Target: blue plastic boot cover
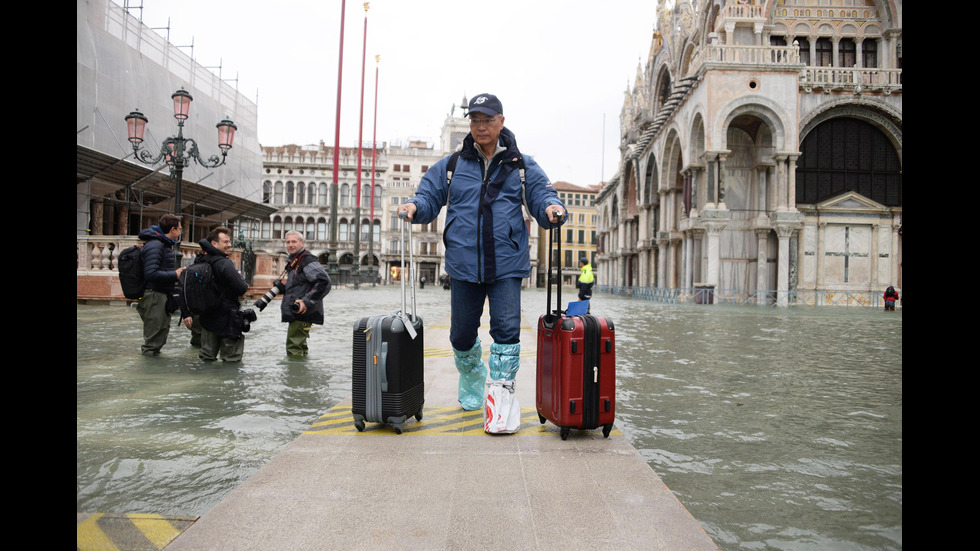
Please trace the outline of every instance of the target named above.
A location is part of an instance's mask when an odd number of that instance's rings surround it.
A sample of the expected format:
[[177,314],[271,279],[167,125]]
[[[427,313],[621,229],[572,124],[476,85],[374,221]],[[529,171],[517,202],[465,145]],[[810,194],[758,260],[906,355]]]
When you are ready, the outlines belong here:
[[506,344],[500,344],[494,343],[491,345],[489,358],[490,378],[493,380],[501,380],[510,381],[514,379],[520,366],[520,343]]
[[458,398],[463,409],[472,411],[481,409],[483,405],[484,394],[487,371],[486,366],[482,359],[482,350],[480,341],[478,338],[473,347],[465,352],[453,348],[455,365],[460,374],[458,393]]

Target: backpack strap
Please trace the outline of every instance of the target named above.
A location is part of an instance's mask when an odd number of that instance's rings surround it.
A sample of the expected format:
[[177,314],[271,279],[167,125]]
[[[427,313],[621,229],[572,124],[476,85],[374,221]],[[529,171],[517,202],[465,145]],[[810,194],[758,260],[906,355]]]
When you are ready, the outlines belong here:
[[[460,155],[461,151],[457,150],[451,154],[450,158],[447,165],[447,189],[450,186],[457,162]],[[448,198],[447,201],[448,204]]]
[[[448,209],[449,201],[449,190],[457,162],[461,152],[461,150],[457,150],[451,154],[447,166],[447,197],[446,204]],[[529,212],[527,205],[526,194],[526,180],[525,175],[526,169],[523,157],[520,155],[518,168],[522,186],[522,202],[525,209]]]

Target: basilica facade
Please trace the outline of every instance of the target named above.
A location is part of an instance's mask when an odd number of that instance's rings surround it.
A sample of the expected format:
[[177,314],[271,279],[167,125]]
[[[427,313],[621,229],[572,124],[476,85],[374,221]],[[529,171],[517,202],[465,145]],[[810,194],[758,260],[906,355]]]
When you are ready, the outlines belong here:
[[833,303],[840,300],[866,302],[880,296],[887,286],[902,288],[902,3],[893,0],[660,0],[649,56],[638,66],[635,82],[626,91],[621,117],[620,170],[598,195],[598,238],[596,264],[598,279],[611,287],[669,289],[680,297],[692,297],[708,289],[714,299],[778,305]]

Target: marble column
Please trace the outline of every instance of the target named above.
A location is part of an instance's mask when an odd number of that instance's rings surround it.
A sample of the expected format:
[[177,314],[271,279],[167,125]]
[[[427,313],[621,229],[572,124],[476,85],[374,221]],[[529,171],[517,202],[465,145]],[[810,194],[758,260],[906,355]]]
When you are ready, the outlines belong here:
[[692,271],[689,283],[689,287],[693,288],[695,282],[700,282],[702,277],[703,269],[703,243],[705,235],[705,231],[701,229],[691,230],[692,240]]
[[771,230],[768,228],[756,228],[757,242],[757,301],[759,305],[766,305],[767,293],[769,289],[768,280],[768,260],[767,256],[768,250],[768,238]]
[[799,156],[800,155],[790,154],[787,157],[787,175],[787,182],[786,186],[787,190],[787,210],[796,211],[796,185],[795,181],[796,163]]
[[90,235],[103,235],[104,219],[104,199],[101,197],[92,198],[91,207]]
[[727,158],[727,153],[721,153],[718,157],[718,203],[717,208],[726,211],[727,207],[725,204],[725,183],[724,179],[725,171],[725,162]]
[[787,156],[783,154],[774,155],[775,165],[773,186],[775,189],[775,197],[776,201],[774,211],[785,211],[787,204],[785,170],[785,164]]
[[793,227],[783,226],[776,226],[778,241],[777,289],[777,304],[781,306],[788,306],[788,298],[790,271],[790,240],[794,231]]
[[707,266],[706,283],[717,286],[720,280],[720,237],[725,227],[724,223],[712,223],[705,224],[707,235]]
[[882,286],[879,280],[879,238],[880,224],[874,223],[871,226],[871,239],[870,262],[870,273],[871,277],[870,284],[873,293]]
[[824,289],[825,263],[825,235],[827,223],[825,222],[817,222],[817,239],[816,262],[816,289],[820,290]]

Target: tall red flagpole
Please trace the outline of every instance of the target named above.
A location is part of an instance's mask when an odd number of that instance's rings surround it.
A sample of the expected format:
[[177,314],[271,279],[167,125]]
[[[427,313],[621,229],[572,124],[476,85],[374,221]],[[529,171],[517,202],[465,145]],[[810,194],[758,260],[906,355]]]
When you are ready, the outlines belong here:
[[369,245],[369,264],[372,268],[371,276],[372,284],[375,280],[377,275],[377,268],[374,268],[373,242],[374,214],[375,180],[376,154],[377,144],[376,140],[377,118],[378,80],[378,64],[381,56],[376,55],[375,95],[374,100],[374,117],[373,124],[372,153],[371,193],[370,202],[370,222]]
[[362,51],[362,70],[359,123],[359,130],[356,187],[355,196],[356,196],[355,209],[354,264],[352,271],[355,289],[359,287],[360,275],[359,271],[360,259],[360,237],[362,229],[361,214],[361,204],[362,186],[361,182],[362,174],[363,119],[366,48],[367,26],[367,12],[369,8],[369,3],[364,1],[364,8],[365,12]]
[[335,144],[333,154],[333,166],[331,192],[331,217],[330,240],[328,248],[329,254],[329,261],[328,271],[335,277],[335,281],[340,281],[337,248],[338,227],[337,208],[339,189],[340,126],[341,108],[342,75],[343,57],[344,27],[346,0],[342,0],[338,70],[337,104],[335,126]]

